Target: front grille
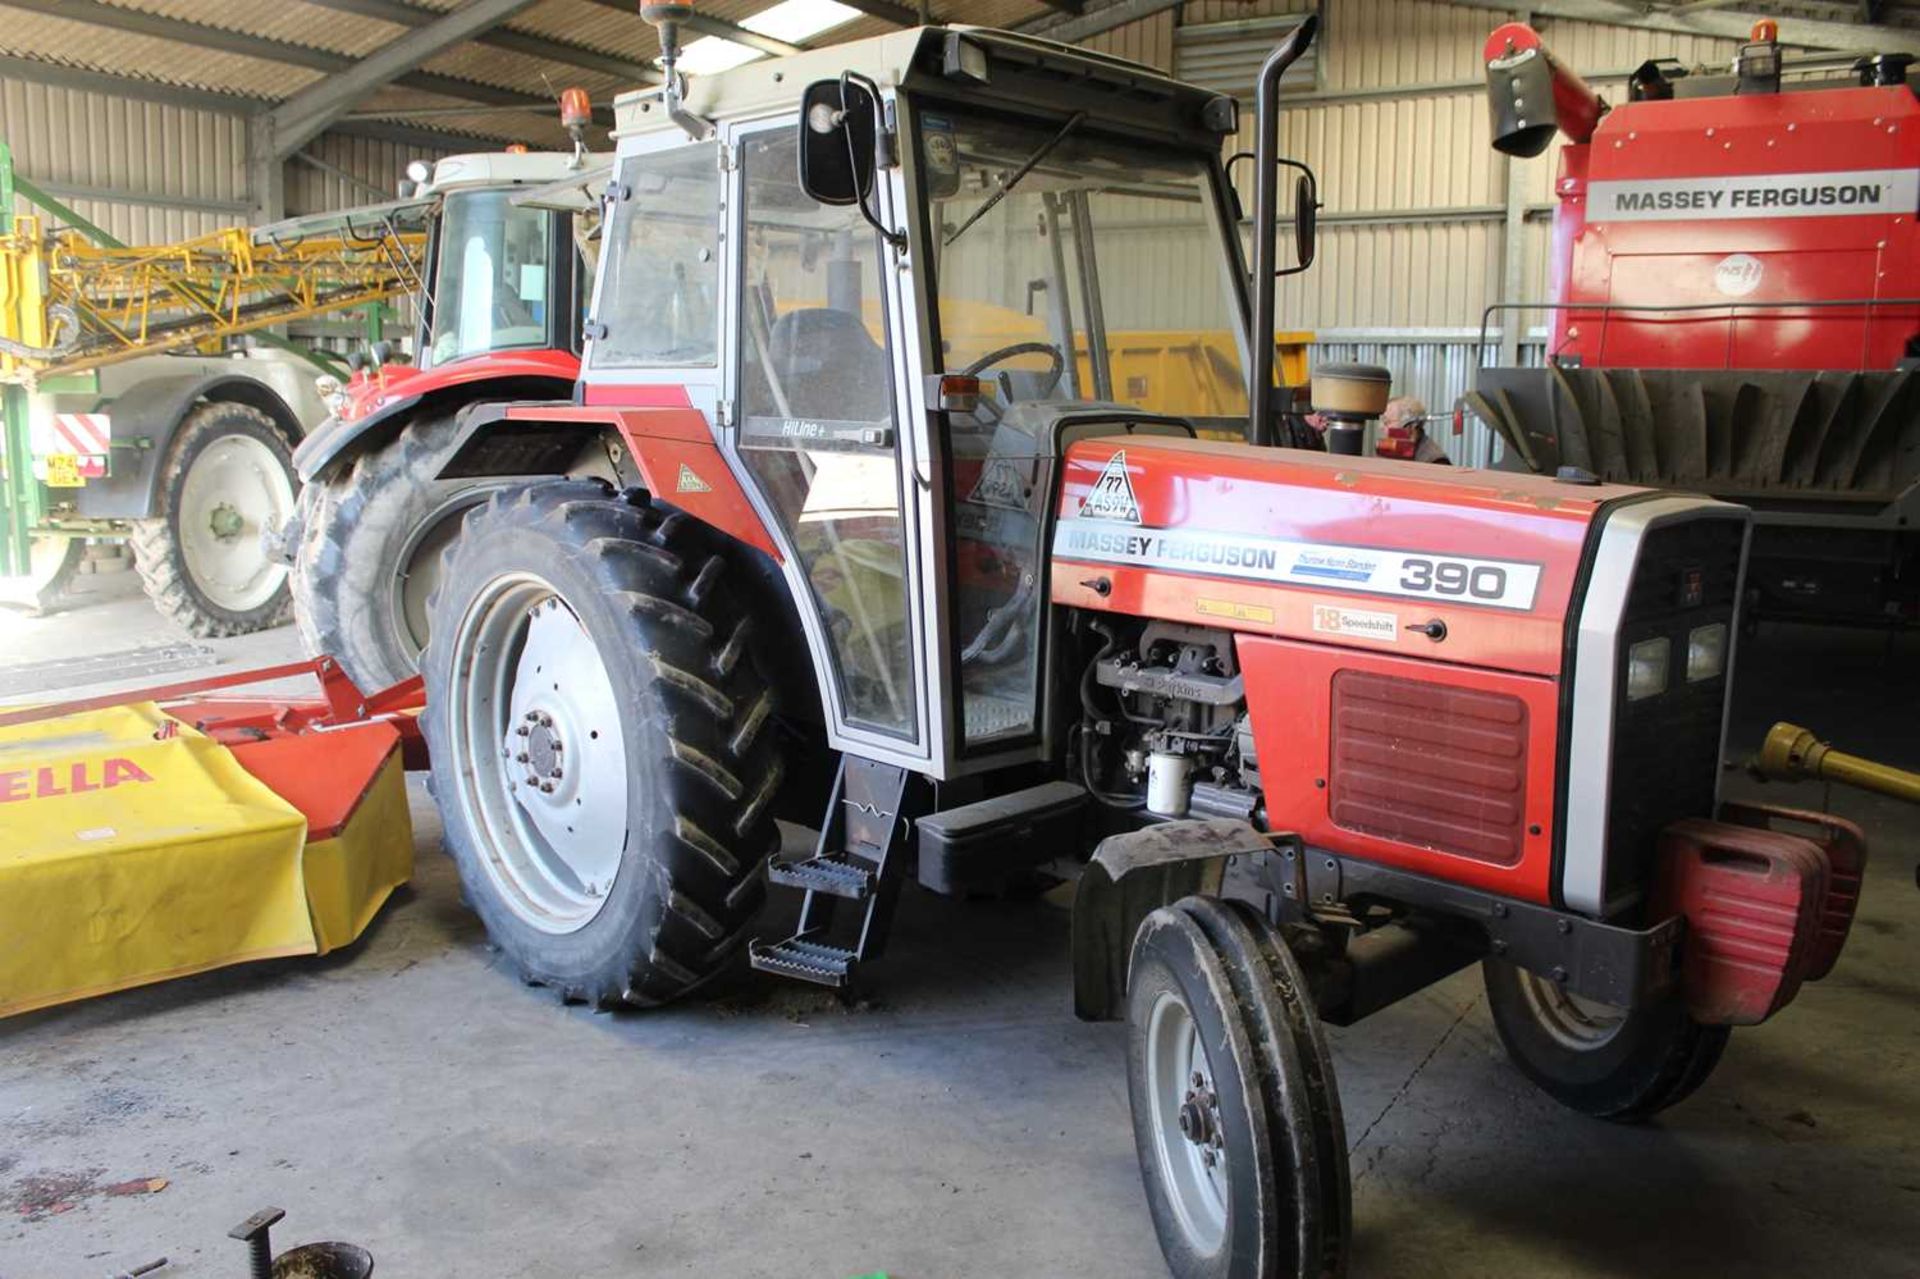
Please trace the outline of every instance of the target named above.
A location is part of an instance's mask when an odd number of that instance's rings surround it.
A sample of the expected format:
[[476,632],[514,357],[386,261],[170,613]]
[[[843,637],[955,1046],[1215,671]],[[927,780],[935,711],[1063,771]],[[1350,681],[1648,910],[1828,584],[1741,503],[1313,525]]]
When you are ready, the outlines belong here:
[[1514,865],[1523,856],[1528,723],[1526,706],[1518,697],[1348,669],[1337,672],[1332,682],[1332,724],[1329,813],[1334,823],[1347,829],[1501,865]]
[[[1728,673],[1691,683],[1684,672],[1690,631],[1719,621],[1731,629],[1740,588],[1739,567],[1745,524],[1738,520],[1713,518],[1655,526],[1644,537],[1620,628],[1604,893],[1609,912],[1643,896],[1650,882],[1659,831],[1684,817],[1712,817],[1718,773]],[[1633,645],[1662,635],[1669,640],[1671,658],[1666,690],[1635,702],[1626,698],[1628,653]],[[1688,597],[1697,585],[1697,602]]]

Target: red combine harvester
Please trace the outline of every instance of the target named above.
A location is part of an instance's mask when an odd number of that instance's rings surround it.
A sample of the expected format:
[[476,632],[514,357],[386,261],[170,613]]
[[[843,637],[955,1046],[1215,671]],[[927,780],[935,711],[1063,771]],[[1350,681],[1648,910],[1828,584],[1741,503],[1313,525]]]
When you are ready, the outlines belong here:
[[[453,156],[414,166],[414,198],[432,202],[417,357],[411,366],[394,361],[386,343],[354,357],[355,373],[329,396],[332,415],[304,440],[292,458],[303,485],[300,510],[285,539],[297,618],[309,653],[332,656],[364,688],[385,688],[412,675],[426,635],[427,606],[440,553],[458,529],[460,517],[499,484],[440,476],[461,408],[488,399],[566,395],[579,373],[580,315],[588,280],[576,236],[592,224],[593,200],[586,188],[604,179],[604,160],[596,168],[583,148],[590,111],[583,92],[572,88],[562,95],[562,119],[577,140],[573,153],[514,151]],[[550,196],[545,203],[527,202],[529,194]]]
[[[1154,1224],[1175,1275],[1339,1275],[1351,1236],[1345,1141],[1322,1020],[1344,1025],[1480,961],[1497,1027],[1519,1067],[1553,1096],[1592,1116],[1639,1118],[1681,1100],[1713,1070],[1732,1027],[1763,1021],[1831,966],[1849,930],[1864,853],[1858,831],[1825,817],[1720,803],[1721,746],[1750,517],[1744,507],[1704,497],[1263,447],[1274,436],[1279,80],[1318,28],[1310,15],[1261,69],[1252,270],[1220,154],[1239,124],[1235,101],[1135,63],[1006,32],[924,27],[686,80],[674,69],[684,5],[646,4],[661,33],[665,82],[616,102],[618,149],[580,389],[570,400],[475,407],[461,414],[443,475],[521,477],[470,511],[444,558],[422,667],[435,796],[467,898],[524,978],[598,1007],[662,1004],[712,979],[743,946],[755,969],[840,988],[882,952],[904,882],[951,895],[1000,890],[1045,866],[1082,863],[1072,921],[1076,1011],[1126,1019],[1135,1135]],[[1195,439],[1197,422],[1145,408],[1108,340],[1133,298],[1158,306],[1125,229],[1150,216],[1184,257],[1184,302],[1247,354],[1245,444]],[[784,798],[822,812],[814,855],[781,860],[773,813]],[[768,882],[802,893],[794,935],[752,941]],[[1044,335],[1006,345],[999,317],[1038,298]],[[805,794],[807,763],[838,754],[837,780]],[[1377,414],[1353,385],[1321,399]]]
[[[1760,22],[1728,75],[1704,75],[1652,60],[1633,73],[1626,101],[1610,108],[1523,23],[1497,28],[1485,48],[1495,147],[1515,157],[1538,156],[1563,133],[1555,195],[1547,367],[1482,369],[1467,404],[1505,440],[1504,466],[1552,474],[1565,465],[1607,480],[1699,491],[1751,506],[1756,516],[1749,581],[1756,616],[1899,626],[1920,617],[1920,396],[1913,370],[1920,348],[1920,103],[1907,81],[1907,55],[1864,58],[1843,78],[1814,79],[1783,60],[1772,22]],[[1540,313],[1540,304],[1519,304],[1503,320],[1514,325]]]

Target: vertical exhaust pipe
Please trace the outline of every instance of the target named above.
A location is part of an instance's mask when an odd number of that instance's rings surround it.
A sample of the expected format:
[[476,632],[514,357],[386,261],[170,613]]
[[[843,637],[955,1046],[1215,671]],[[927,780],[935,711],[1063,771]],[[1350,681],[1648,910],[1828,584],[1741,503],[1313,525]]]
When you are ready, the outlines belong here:
[[1258,75],[1256,101],[1256,180],[1252,277],[1253,299],[1250,443],[1270,445],[1275,441],[1273,417],[1274,403],[1276,310],[1279,85],[1283,74],[1309,47],[1318,29],[1319,15],[1310,13],[1266,58]]

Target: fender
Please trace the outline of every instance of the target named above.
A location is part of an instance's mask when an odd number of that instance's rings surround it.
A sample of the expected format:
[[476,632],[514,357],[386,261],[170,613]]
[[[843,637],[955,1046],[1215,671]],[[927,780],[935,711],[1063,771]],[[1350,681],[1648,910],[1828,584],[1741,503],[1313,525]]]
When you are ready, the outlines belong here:
[[481,404],[464,413],[460,439],[439,478],[563,474],[571,467],[588,437],[608,430],[618,433],[643,484],[653,495],[779,563],[782,555],[712,439],[706,416],[682,400],[678,403],[626,408],[571,403]]
[[[113,400],[108,407],[113,423],[112,474],[75,490],[76,514],[86,518],[142,520],[155,514],[160,467],[182,422],[201,401],[247,404],[269,415],[292,443],[300,440],[304,429],[297,416],[277,392],[263,382],[244,375],[223,373],[161,377],[142,381]],[[133,446],[134,439],[145,438],[144,446]]]
[[421,408],[438,409],[481,399],[537,398],[558,393],[570,393],[579,372],[579,356],[566,351],[540,350],[490,354],[427,369],[388,366],[371,381],[356,380],[349,387],[349,416],[330,416],[313,430],[294,451],[294,467],[302,483],[309,483],[367,450],[386,445]]

